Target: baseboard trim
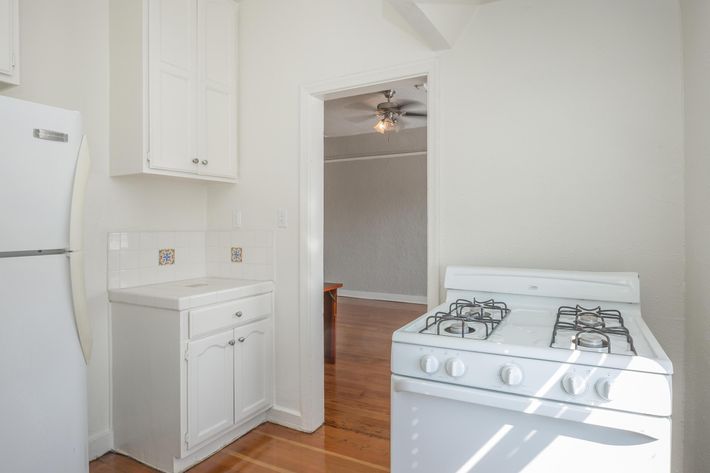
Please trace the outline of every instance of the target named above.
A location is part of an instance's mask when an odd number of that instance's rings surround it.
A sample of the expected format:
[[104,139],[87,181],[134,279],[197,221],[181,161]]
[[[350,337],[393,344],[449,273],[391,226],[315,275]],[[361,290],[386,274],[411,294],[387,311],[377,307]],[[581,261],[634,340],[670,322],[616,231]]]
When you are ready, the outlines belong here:
[[275,405],[271,410],[267,412],[267,419],[268,421],[294,430],[305,431],[303,424],[303,417],[300,411],[284,407]]
[[339,289],[338,294],[344,297],[348,297],[361,299],[378,300],[397,302],[421,304],[427,304],[427,296],[399,294],[359,291],[343,289]]
[[105,430],[94,434],[89,437],[89,459],[93,460],[107,453],[113,449],[113,432],[109,430]]

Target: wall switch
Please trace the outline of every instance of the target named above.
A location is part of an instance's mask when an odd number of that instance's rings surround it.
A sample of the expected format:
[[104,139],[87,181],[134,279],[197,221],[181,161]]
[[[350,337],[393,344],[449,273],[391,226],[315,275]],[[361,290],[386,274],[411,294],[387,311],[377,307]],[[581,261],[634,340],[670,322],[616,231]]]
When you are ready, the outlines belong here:
[[242,211],[240,210],[234,210],[232,216],[232,224],[234,228],[240,228],[242,225]]
[[277,212],[277,226],[280,228],[287,228],[288,226],[288,217],[287,210],[285,209],[278,209]]

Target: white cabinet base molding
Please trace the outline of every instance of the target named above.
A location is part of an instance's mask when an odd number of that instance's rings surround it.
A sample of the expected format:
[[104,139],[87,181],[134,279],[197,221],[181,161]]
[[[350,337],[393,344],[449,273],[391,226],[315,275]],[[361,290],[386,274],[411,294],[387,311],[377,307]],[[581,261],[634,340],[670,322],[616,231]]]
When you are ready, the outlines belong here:
[[238,5],[235,0],[110,0],[110,60],[111,84],[110,93],[111,175],[151,174],[236,183],[237,175],[237,23]]
[[[112,320],[114,445],[116,450],[164,472],[173,473],[181,472],[222,448],[266,420],[273,403],[273,286],[270,282],[203,278],[148,286],[110,290]],[[232,284],[228,290],[240,293],[239,298],[225,299],[225,284]]]

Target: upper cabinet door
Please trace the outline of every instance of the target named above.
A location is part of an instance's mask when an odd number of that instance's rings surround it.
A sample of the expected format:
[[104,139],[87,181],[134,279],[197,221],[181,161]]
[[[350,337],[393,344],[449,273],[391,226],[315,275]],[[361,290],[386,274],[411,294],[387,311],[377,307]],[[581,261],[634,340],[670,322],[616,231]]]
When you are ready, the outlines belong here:
[[234,421],[233,400],[234,379],[233,362],[234,358],[233,339],[233,330],[225,332],[189,343],[187,372],[188,386],[188,428],[187,447],[191,448],[232,426]]
[[235,329],[234,334],[237,342],[235,348],[235,424],[272,405],[273,359],[272,322],[268,319],[250,324]]
[[196,38],[197,10],[196,0],[150,0],[149,5],[149,61],[149,156],[151,168],[196,173],[196,117],[197,109],[194,92],[197,78]]
[[0,0],[0,82],[15,84],[19,84],[19,15],[18,0]]
[[198,153],[199,165],[198,172],[203,175],[230,178],[236,178],[237,172],[237,4],[232,0],[197,0],[198,93]]

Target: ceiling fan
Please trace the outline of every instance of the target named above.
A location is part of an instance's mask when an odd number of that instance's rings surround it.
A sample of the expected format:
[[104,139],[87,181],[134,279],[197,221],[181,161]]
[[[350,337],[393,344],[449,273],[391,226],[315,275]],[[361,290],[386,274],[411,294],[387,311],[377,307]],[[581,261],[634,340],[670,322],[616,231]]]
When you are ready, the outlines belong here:
[[[368,106],[357,104],[357,108],[374,114],[377,121],[373,128],[377,132],[383,134],[394,131],[399,131],[401,125],[410,120],[426,120],[427,114],[424,112],[411,111],[407,109],[416,108],[421,109],[424,105],[423,103],[411,100],[392,101],[397,91],[393,89],[389,89],[378,93],[384,94],[386,101],[378,104],[374,110]],[[357,118],[356,121],[360,121],[371,120],[369,113],[367,117]]]
[[382,92],[386,99],[386,102],[379,103],[376,108],[377,123],[373,127],[376,132],[383,134],[393,131],[399,131],[399,125],[401,117],[426,118],[426,113],[408,111],[403,108],[416,104],[418,102],[410,101],[403,103],[399,103],[392,100],[396,92],[393,88]]

